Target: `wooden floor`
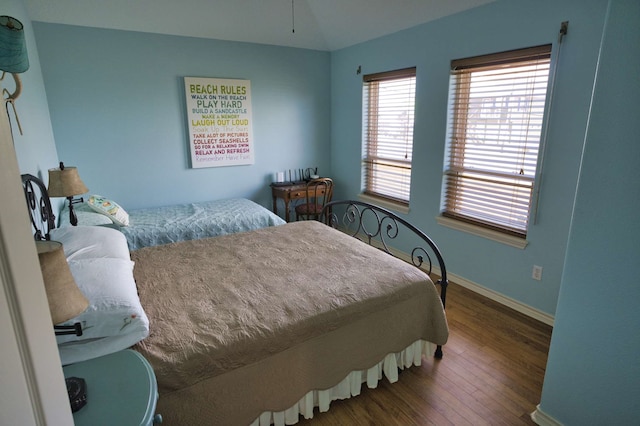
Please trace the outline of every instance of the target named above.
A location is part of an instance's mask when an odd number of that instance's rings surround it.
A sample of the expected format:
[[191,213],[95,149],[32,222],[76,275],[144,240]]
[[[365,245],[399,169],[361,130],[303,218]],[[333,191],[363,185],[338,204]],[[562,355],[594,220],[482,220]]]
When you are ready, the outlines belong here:
[[420,366],[401,371],[399,381],[391,385],[384,378],[375,389],[368,389],[364,384],[361,395],[342,401],[334,401],[327,413],[314,412],[314,419],[301,421],[298,425],[533,425],[530,415],[539,403],[551,334],[551,327],[531,319],[453,283],[448,287],[447,314],[450,330],[449,342],[444,346],[443,360],[428,359]]

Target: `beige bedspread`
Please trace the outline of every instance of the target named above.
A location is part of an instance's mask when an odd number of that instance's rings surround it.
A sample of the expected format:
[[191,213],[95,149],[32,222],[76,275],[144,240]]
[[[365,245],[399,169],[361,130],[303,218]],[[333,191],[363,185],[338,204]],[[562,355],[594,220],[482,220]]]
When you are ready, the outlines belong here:
[[369,368],[388,353],[400,350],[418,338],[444,345],[448,336],[448,327],[437,291],[426,274],[412,266],[318,222],[305,221],[243,233],[140,249],[131,253],[140,299],[150,321],[150,336],[135,347],[150,361],[157,375],[160,395],[159,408],[168,424],[198,421],[194,410],[210,412],[211,424],[247,424],[265,410],[277,411],[288,407],[309,390],[332,387],[351,370]]

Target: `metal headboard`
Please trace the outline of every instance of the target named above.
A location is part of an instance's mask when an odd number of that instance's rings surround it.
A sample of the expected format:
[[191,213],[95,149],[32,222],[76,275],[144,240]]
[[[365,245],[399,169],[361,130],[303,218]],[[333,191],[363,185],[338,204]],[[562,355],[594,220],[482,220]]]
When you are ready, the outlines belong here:
[[55,217],[46,187],[40,179],[30,174],[23,174],[21,176],[30,219],[35,240],[50,240],[50,231],[55,228]]
[[[50,240],[50,231],[55,228],[55,218],[47,189],[43,182],[38,178],[30,174],[23,174],[21,175],[25,197],[34,236],[35,241],[46,240]],[[82,336],[83,330],[80,321],[70,325],[53,325],[55,335],[71,335]]]

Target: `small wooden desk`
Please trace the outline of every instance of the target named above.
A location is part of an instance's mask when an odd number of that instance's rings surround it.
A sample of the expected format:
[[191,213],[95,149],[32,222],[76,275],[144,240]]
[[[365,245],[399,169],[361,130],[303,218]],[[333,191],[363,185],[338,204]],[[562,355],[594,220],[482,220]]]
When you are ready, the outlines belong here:
[[[279,198],[283,200],[285,209],[285,219],[288,223],[290,220],[290,204],[292,200],[306,199],[306,181],[297,181],[299,182],[279,183],[271,183],[273,202],[273,212],[278,215],[277,200]],[[324,191],[321,192],[323,195]]]

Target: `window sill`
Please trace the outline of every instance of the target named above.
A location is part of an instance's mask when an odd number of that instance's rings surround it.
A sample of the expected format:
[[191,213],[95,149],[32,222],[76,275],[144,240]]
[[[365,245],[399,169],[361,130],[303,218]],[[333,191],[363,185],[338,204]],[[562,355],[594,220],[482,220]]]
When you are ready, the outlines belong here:
[[523,249],[528,245],[528,241],[524,239],[501,233],[501,232],[491,230],[475,225],[442,216],[437,216],[436,220],[440,225],[468,233],[502,243],[516,248]]
[[393,210],[400,213],[407,214],[409,213],[409,207],[406,205],[375,197],[365,194],[360,193],[357,198],[361,201],[370,203],[388,209]]

